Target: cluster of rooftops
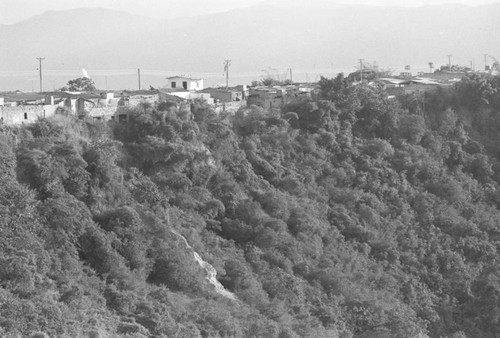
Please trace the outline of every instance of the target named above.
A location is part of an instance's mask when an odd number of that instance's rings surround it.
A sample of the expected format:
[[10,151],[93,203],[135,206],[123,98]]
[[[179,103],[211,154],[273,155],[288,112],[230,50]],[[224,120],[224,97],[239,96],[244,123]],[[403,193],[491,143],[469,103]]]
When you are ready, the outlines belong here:
[[[84,92],[57,91],[38,93],[17,91],[0,93],[0,106],[12,106],[30,104],[56,104],[64,100],[72,99],[95,100],[110,98],[121,98],[126,99],[133,96],[162,94],[164,98],[172,100],[180,100],[200,98],[207,100],[212,103],[238,101],[243,101],[253,97],[268,98],[272,96],[279,97],[286,95],[299,95],[312,92],[317,88],[317,84],[309,83],[269,86],[248,86],[244,85],[222,88],[204,88],[203,79],[180,76],[167,77],[167,84],[164,88],[144,90],[131,90]],[[390,76],[381,76],[363,69],[362,75],[360,71],[349,74],[355,81],[360,76],[373,85],[380,85],[389,90],[405,88],[405,91],[411,91],[411,87],[434,86],[448,86],[460,80],[466,74],[462,72],[446,72],[420,73],[416,76],[402,75],[394,77]]]

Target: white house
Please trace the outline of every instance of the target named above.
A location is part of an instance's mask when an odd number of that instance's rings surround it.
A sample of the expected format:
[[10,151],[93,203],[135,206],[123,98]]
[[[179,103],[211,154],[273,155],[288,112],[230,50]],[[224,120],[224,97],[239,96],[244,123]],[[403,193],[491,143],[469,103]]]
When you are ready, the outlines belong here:
[[171,89],[184,89],[190,91],[198,91],[203,89],[203,79],[195,79],[187,77],[179,76],[174,76],[172,77],[167,77],[167,84],[166,88]]

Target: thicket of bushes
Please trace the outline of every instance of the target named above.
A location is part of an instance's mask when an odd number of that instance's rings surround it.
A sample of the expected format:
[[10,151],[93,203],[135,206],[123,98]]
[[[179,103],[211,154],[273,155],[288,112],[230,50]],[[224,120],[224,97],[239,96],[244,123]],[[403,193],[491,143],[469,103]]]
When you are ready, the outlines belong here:
[[[321,93],[312,100],[269,113],[257,107],[242,109],[234,115],[217,115],[203,101],[187,105],[140,105],[131,109],[129,123],[108,125],[60,115],[25,127],[2,127],[0,147],[0,335],[97,337],[109,334],[134,337],[414,337],[425,333],[432,337],[499,337],[500,259],[500,188],[499,184],[500,78],[469,76],[453,87],[389,100],[383,90],[365,84],[354,86],[341,76],[320,80]],[[190,251],[172,229],[182,234],[199,254],[216,268],[221,283],[239,299],[235,302],[215,293]]]

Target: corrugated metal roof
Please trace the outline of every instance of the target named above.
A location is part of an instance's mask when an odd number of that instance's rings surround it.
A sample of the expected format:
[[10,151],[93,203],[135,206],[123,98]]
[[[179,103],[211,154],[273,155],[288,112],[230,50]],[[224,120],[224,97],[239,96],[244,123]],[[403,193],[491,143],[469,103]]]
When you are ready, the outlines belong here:
[[411,80],[413,81],[412,82],[419,84],[434,85],[439,85],[442,83],[437,82],[432,79],[424,78],[416,78]]
[[389,78],[379,78],[375,80],[386,82],[393,84],[399,84],[408,83],[409,81],[405,79]]
[[57,91],[53,92],[45,92],[43,97],[52,96],[59,98],[72,98],[77,99],[75,98],[94,99],[101,98],[100,92],[81,92],[61,91]]
[[154,95],[158,94],[159,91],[156,89],[154,90],[126,90],[122,91],[119,95],[129,96],[140,95]]

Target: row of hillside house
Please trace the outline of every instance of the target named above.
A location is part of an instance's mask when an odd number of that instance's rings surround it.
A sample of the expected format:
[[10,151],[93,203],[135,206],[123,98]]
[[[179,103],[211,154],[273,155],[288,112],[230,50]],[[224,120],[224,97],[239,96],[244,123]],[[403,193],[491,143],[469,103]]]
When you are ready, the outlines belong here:
[[234,112],[242,106],[246,105],[246,100],[249,95],[249,90],[246,85],[242,85],[226,88],[203,88],[203,79],[175,76],[173,77],[168,77],[166,88],[163,88],[162,91],[174,96],[176,96],[188,100],[193,100],[198,99],[203,100],[212,105],[216,112]]
[[162,102],[171,102],[177,105],[186,100],[202,99],[210,103],[214,102],[209,92],[202,92],[203,86],[203,80],[183,77],[170,77],[167,88],[147,90],[104,92],[73,92],[63,91],[40,93],[24,93],[20,92],[8,93],[0,93],[0,123],[13,124],[33,123],[40,118],[53,116],[59,107],[78,116],[86,116],[96,120],[114,120],[122,122],[128,120],[128,111],[125,107],[133,107],[140,103],[148,103],[152,105]]
[[124,121],[128,120],[127,106],[134,106],[145,102],[153,105],[160,102],[172,102],[178,104],[186,99],[203,99],[213,103],[209,93],[198,92],[203,88],[203,80],[178,77],[169,78],[170,87],[177,87],[178,82],[182,88],[166,88],[159,90],[147,90],[104,92],[74,92],[62,91],[39,93],[24,93],[20,92],[0,93],[0,123],[13,124],[31,123],[43,118],[53,116],[58,108],[79,116],[86,116],[96,120],[111,120]]
[[0,122],[7,124],[16,124],[31,123],[36,121],[40,118],[50,117],[54,115],[58,109],[63,111],[70,112],[78,116],[87,116],[95,120],[126,120],[127,116],[121,108],[123,107],[135,105],[140,102],[148,102],[152,104],[160,101],[160,96],[158,91],[124,92],[118,93],[119,97],[115,97],[116,93],[112,92],[91,93],[71,92],[59,91],[61,92],[31,93],[24,93],[20,92],[8,93],[0,93]]
[[384,88],[388,94],[389,99],[398,95],[431,90],[439,86],[442,87],[448,87],[461,80],[461,79],[467,73],[449,72],[448,73],[440,72],[438,73],[419,73],[418,76],[408,76],[404,73],[398,77],[384,78],[380,78],[374,79],[371,83],[375,85],[378,85]]
[[206,88],[201,91],[210,95],[213,101],[212,106],[217,113],[225,112],[232,113],[236,112],[239,108],[246,105],[246,101],[249,94],[249,88],[245,85],[237,85],[239,86],[224,88]]
[[0,93],[0,102],[1,122],[8,124],[18,124],[34,122],[40,118],[48,117],[54,115],[59,108],[79,116],[86,116],[96,120],[106,121],[111,120],[124,121],[128,120],[127,106],[135,106],[143,101],[152,105],[161,102],[171,102],[178,104],[185,100],[204,100],[213,105],[216,111],[220,112],[225,111],[230,112],[235,111],[242,106],[257,105],[269,110],[278,109],[284,105],[300,101],[309,97],[311,92],[314,88],[309,85],[296,85],[268,87],[260,86],[250,88],[246,86],[239,86],[227,88],[203,88],[203,80],[180,76],[167,77],[167,83],[166,88],[150,90],[103,92],[74,92],[64,91],[40,93],[24,93],[20,92]]
[[209,93],[211,97],[215,103],[240,102],[245,101],[248,95],[249,91],[247,85],[242,85],[244,86],[240,86],[225,88],[207,88],[200,91],[204,93]]
[[19,124],[33,122],[40,118],[52,116],[55,112],[58,106],[45,103],[45,95],[34,93],[23,93],[18,91],[14,92],[0,93],[0,123],[5,124]]
[[279,109],[285,105],[290,104],[298,103],[308,99],[311,97],[311,93],[316,90],[316,86],[309,84],[292,84],[294,85],[278,86],[257,86],[249,89],[249,94],[247,98],[247,106],[256,105],[268,110]]

